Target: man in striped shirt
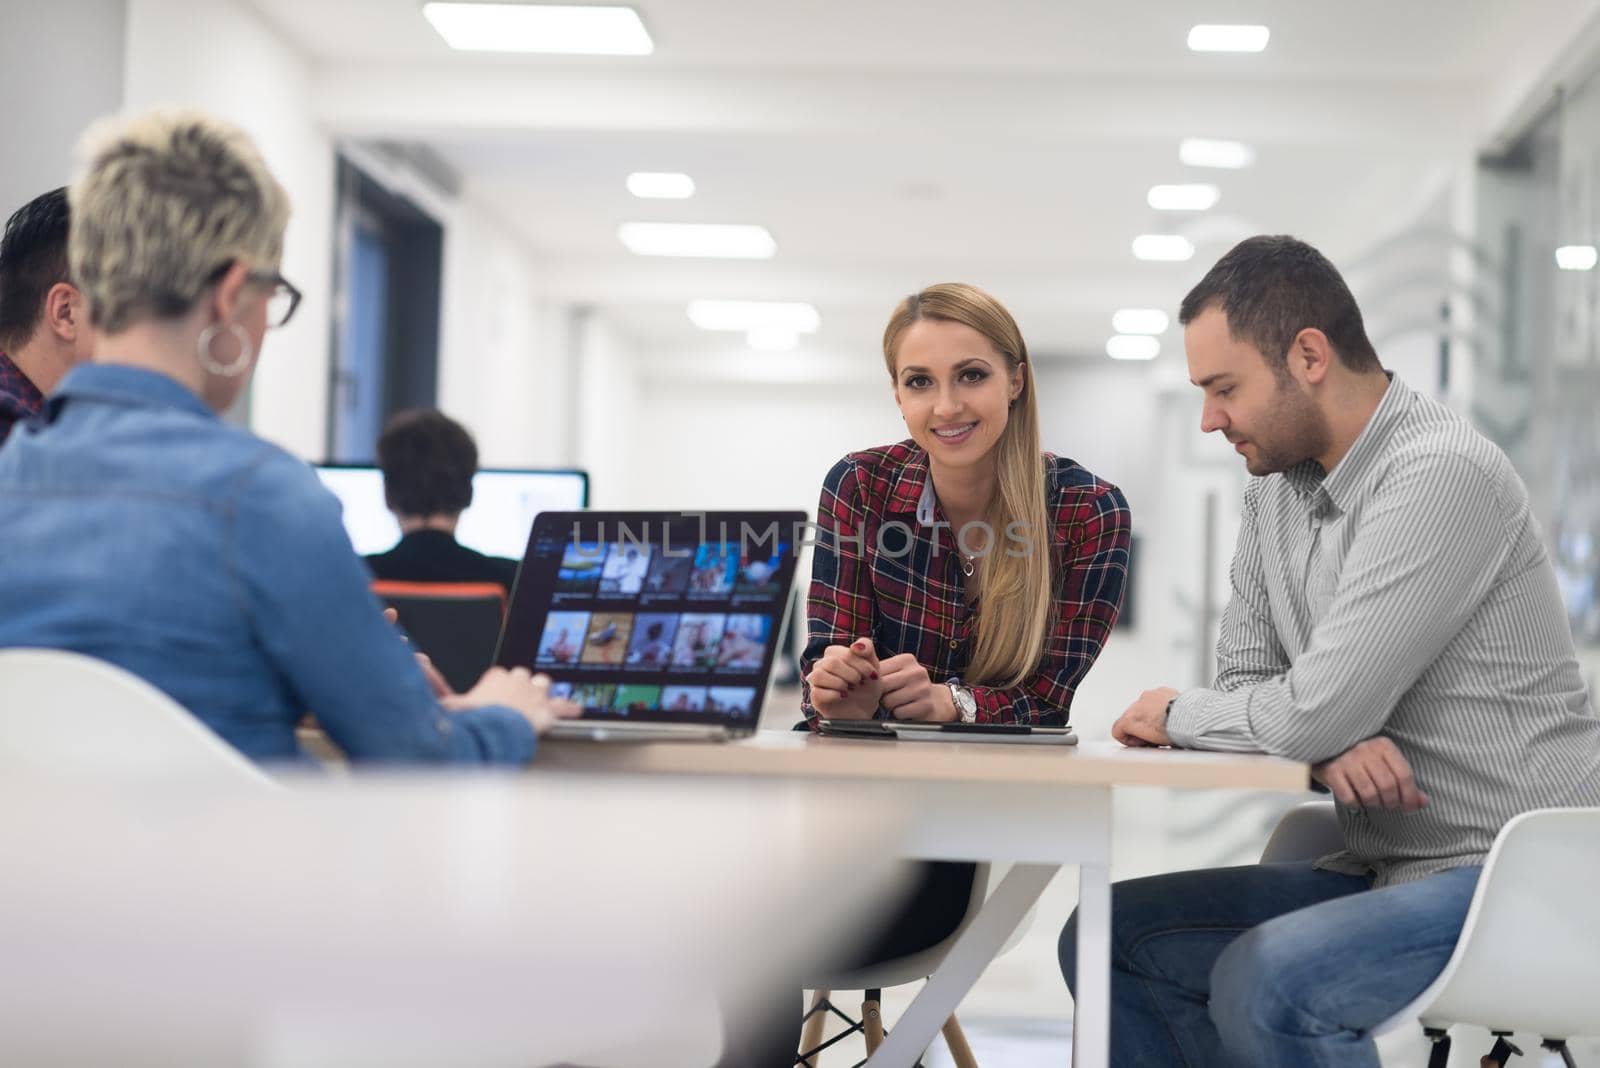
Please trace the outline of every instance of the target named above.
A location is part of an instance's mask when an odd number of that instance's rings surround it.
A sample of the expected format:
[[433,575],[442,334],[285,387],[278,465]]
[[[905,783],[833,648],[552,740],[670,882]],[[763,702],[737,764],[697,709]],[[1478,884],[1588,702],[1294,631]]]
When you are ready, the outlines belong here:
[[[1415,998],[1444,968],[1460,931],[1484,859],[1499,828],[1518,813],[1539,807],[1600,804],[1600,728],[1581,677],[1555,577],[1523,486],[1502,452],[1451,411],[1383,372],[1343,278],[1317,250],[1289,237],[1255,237],[1231,250],[1184,300],[1181,310],[1190,377],[1205,393],[1201,430],[1223,432],[1250,472],[1218,651],[1219,673],[1211,689],[1146,691],[1112,729],[1124,744],[1267,752],[1308,762],[1337,798],[1346,850],[1315,862],[1188,872],[1118,883],[1113,904],[1113,1063],[1378,1066],[1370,1031]],[[1064,975],[1074,981],[1074,917],[1060,942]]]

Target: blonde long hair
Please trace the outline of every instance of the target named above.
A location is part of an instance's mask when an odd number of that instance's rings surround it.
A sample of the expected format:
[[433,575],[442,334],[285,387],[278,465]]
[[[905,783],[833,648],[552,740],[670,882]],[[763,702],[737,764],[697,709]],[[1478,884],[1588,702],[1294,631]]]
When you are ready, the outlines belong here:
[[[966,682],[1001,687],[1018,686],[1033,674],[1042,657],[1053,610],[1053,533],[1045,498],[1046,467],[1041,445],[1038,409],[1026,347],[1016,321],[996,299],[976,287],[959,283],[944,283],[928,287],[901,302],[890,317],[883,338],[884,358],[891,380],[895,379],[897,350],[906,329],[921,318],[962,323],[984,336],[1012,371],[1022,368],[1022,386],[995,449],[997,486],[985,512],[992,536],[988,551],[979,561],[982,595]],[[1005,534],[1019,523],[1027,551],[1018,553]]]

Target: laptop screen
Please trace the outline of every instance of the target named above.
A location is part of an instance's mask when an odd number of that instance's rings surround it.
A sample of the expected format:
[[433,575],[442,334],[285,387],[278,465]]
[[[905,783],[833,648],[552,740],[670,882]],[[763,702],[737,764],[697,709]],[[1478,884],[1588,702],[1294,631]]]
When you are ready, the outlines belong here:
[[552,676],[555,693],[583,705],[585,719],[717,723],[744,730],[756,725],[772,668],[807,517],[801,512],[618,513],[596,512],[542,513],[534,523],[495,662],[505,667],[523,666]]
[[[588,475],[581,470],[501,469],[480,469],[473,479],[473,503],[462,514],[455,536],[462,545],[488,555],[519,560],[523,552],[535,515],[548,510],[570,511],[588,507]],[[397,544],[401,531],[386,505],[381,470],[371,466],[320,465],[314,467],[320,479],[342,502],[344,524],[357,554],[366,555],[386,552]]]

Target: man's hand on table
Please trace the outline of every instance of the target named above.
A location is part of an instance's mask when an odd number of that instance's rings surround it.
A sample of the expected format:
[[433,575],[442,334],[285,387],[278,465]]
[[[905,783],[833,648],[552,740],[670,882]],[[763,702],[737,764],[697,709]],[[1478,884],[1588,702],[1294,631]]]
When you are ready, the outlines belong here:
[[1181,692],[1169,687],[1162,687],[1146,691],[1124,711],[1112,726],[1112,737],[1125,746],[1137,747],[1169,746],[1171,742],[1166,729],[1168,704]]

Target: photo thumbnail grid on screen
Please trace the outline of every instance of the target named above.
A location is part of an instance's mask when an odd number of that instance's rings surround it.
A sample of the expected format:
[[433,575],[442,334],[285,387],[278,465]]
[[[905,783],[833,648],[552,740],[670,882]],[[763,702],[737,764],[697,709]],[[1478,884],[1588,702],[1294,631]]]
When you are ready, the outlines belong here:
[[749,714],[757,705],[757,684],[763,680],[787,603],[784,561],[790,543],[774,539],[753,548],[713,540],[668,546],[621,539],[605,539],[577,531],[542,549],[548,574],[548,604],[525,665],[553,675],[557,691],[584,705],[587,713],[631,714],[700,712],[725,718]]

